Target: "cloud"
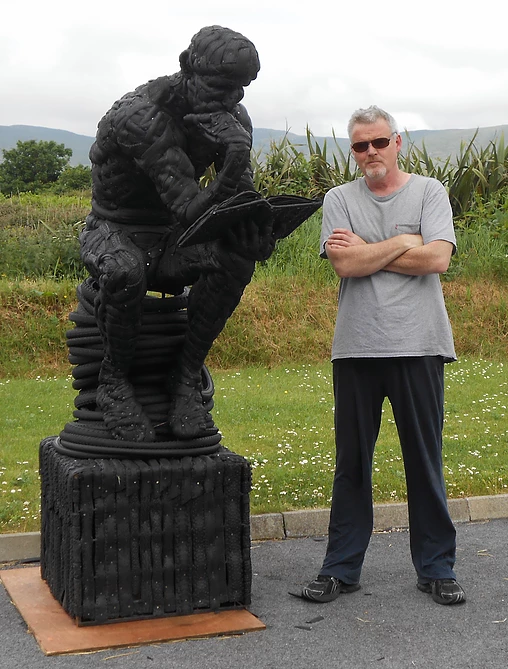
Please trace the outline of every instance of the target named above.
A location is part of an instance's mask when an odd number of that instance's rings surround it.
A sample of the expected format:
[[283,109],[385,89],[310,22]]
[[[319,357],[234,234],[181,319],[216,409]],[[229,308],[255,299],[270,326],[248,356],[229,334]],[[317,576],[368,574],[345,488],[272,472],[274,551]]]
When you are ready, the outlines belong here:
[[3,9],[0,27],[1,89],[0,125],[25,124],[57,127],[93,136],[98,121],[117,98],[150,79],[179,70],[178,54],[187,47],[193,34],[205,25],[220,24],[242,32],[254,42],[260,54],[261,73],[246,91],[245,102],[256,127],[289,128],[300,134],[308,124],[315,135],[346,134],[347,120],[354,109],[375,104],[385,107],[402,125],[433,128],[474,127],[508,123],[508,43],[493,36],[493,24],[505,25],[508,8],[494,0],[483,0],[481,9],[433,0],[410,7],[401,0],[342,5],[316,0],[309,4],[259,1],[249,6],[230,0],[173,4],[163,0],[148,0],[134,9],[119,0],[90,0],[82,7],[60,0],[27,0],[23,3],[9,3]]

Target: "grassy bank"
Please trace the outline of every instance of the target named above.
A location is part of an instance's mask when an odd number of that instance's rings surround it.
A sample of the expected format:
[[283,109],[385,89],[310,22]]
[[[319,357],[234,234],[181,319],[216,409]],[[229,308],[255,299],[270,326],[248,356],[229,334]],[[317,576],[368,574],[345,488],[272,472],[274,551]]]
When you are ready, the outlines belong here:
[[[261,275],[247,287],[242,301],[213,347],[209,357],[210,367],[221,370],[251,366],[271,367],[285,363],[313,364],[328,360],[336,310],[337,286],[332,283],[315,284],[313,280],[288,276],[275,277]],[[67,375],[70,370],[65,342],[65,331],[71,327],[67,317],[75,306],[75,285],[72,281],[58,282],[49,280],[9,282],[0,280],[0,378],[30,378]],[[508,284],[490,279],[465,280],[457,279],[443,284],[444,293],[453,328],[458,354],[500,360],[508,359]]]

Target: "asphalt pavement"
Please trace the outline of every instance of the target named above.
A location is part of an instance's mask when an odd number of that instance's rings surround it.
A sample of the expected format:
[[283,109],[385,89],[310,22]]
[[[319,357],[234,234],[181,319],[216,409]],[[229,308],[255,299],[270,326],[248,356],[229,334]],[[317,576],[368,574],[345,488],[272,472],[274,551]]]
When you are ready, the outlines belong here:
[[374,533],[366,558],[362,578],[362,590],[343,595],[330,604],[313,604],[287,594],[314,578],[322,561],[326,544],[323,537],[260,541],[252,544],[253,580],[253,600],[249,610],[266,625],[266,630],[238,635],[108,650],[86,654],[45,656],[4,589],[0,585],[0,668],[61,669],[102,669],[113,667],[132,669],[176,668],[181,669],[281,669],[365,669],[373,667],[384,669],[470,669],[505,669],[508,665],[508,518],[487,521],[457,523],[457,577],[467,593],[467,603],[455,606],[442,606],[433,602],[430,596],[418,591],[409,553],[409,538],[407,530]]

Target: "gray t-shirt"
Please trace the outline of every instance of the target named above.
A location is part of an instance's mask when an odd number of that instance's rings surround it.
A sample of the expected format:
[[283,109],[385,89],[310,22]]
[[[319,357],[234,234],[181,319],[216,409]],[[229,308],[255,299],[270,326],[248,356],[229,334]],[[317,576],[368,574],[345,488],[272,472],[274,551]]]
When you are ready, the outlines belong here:
[[[448,362],[456,359],[451,328],[444,301],[439,275],[412,276],[382,270],[365,277],[343,278],[340,282],[338,312],[332,350],[332,359],[345,358],[428,356],[440,355]],[[321,242],[321,255],[325,258],[324,244],[334,228],[348,228],[368,243],[379,242],[403,233],[422,234],[424,244],[437,240],[444,240],[456,244],[449,198],[442,184],[437,180],[412,174],[407,183],[397,191],[387,196],[378,196],[370,191],[363,178],[331,189],[324,198]]]

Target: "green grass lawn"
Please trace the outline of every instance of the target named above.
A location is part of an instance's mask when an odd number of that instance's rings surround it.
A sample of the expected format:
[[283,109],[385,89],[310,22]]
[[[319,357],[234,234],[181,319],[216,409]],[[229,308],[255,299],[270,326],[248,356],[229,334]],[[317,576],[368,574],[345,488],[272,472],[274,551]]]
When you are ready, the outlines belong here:
[[[223,435],[223,445],[248,458],[253,467],[252,514],[315,507],[329,507],[334,464],[333,407],[330,364],[263,368],[246,368],[236,371],[212,372],[215,385],[214,418]],[[508,493],[508,367],[499,362],[468,358],[446,366],[446,393],[444,437],[444,471],[450,497]],[[0,379],[0,532],[30,531],[39,530],[38,445],[42,438],[59,433],[65,423],[72,419],[74,391],[70,378]],[[399,444],[390,406],[386,403],[380,437],[376,450],[373,476],[375,502],[400,501],[405,500],[405,482]]]

